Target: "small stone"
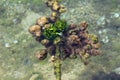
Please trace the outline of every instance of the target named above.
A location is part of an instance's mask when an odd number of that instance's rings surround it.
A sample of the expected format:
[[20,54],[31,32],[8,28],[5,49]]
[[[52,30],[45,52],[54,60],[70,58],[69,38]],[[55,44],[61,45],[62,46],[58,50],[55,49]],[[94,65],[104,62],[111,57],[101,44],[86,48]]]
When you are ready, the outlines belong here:
[[118,18],[120,15],[119,13],[114,13],[114,15],[112,15],[116,18]]
[[5,43],[5,47],[8,48],[10,47],[10,44],[9,43]]
[[100,18],[97,22],[98,25],[104,25],[105,23],[105,16],[104,16],[100,17]]
[[109,40],[108,36],[105,36],[102,40],[103,43],[108,43],[109,41]]
[[13,43],[16,44],[19,42],[16,40],[14,40]]
[[99,30],[98,33],[101,34],[105,34],[109,31],[106,29],[102,29],[104,30]]
[[100,30],[97,32],[100,34],[102,34],[102,31]]
[[103,33],[107,33],[107,29],[103,29],[102,31]]

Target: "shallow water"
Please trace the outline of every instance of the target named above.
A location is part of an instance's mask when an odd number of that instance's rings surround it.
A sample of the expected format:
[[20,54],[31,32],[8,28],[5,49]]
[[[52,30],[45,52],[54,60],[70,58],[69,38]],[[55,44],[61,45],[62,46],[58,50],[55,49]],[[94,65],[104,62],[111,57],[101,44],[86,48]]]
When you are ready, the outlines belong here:
[[[0,80],[55,80],[53,73],[52,65],[49,62],[49,58],[45,60],[41,61],[37,60],[34,55],[35,52],[43,48],[45,48],[40,44],[38,44],[30,34],[28,31],[28,29],[31,25],[35,24],[36,19],[42,16],[46,16],[47,15],[49,16],[50,9],[46,7],[43,0],[1,0],[0,3]],[[120,1],[118,0],[62,0],[62,2],[68,9],[61,17],[68,20],[69,23],[74,22],[74,23],[78,23],[82,21],[87,21],[89,24],[89,32],[98,35],[102,46],[101,50],[103,54],[95,57],[91,57],[90,60],[89,64],[86,66],[82,63],[80,59],[77,59],[73,60],[67,59],[63,62],[62,71],[62,79],[65,80],[94,80],[93,77],[96,77],[96,74],[101,76],[102,75],[107,75],[112,72],[117,72],[115,73],[120,74],[120,41]],[[35,79],[32,78],[35,77],[39,77]],[[116,80],[120,80],[120,77],[119,79]],[[104,78],[100,79],[101,80]]]

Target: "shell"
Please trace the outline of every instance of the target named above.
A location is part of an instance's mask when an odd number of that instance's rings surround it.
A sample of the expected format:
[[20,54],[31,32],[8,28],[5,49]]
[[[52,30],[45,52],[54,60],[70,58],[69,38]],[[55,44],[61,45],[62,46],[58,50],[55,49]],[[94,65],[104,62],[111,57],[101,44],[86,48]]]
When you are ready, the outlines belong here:
[[49,22],[47,17],[42,17],[37,20],[37,24],[40,26],[44,26],[45,24]]
[[66,12],[67,9],[62,5],[60,5],[59,13],[60,12],[61,13]]
[[54,62],[56,59],[56,57],[55,56],[51,56],[50,61],[50,62]]
[[51,42],[47,39],[43,39],[41,42],[42,45],[46,46]]
[[54,2],[53,5],[52,9],[56,11],[59,10],[60,7],[58,3],[56,2]]
[[41,31],[41,27],[38,25],[34,25],[30,27],[29,30],[30,33],[37,37],[40,37],[42,35]]
[[42,29],[44,30],[45,29],[50,27],[52,25],[49,24],[45,24]]
[[89,53],[85,53],[84,58],[87,59],[90,57]]
[[29,32],[32,33],[36,31],[40,31],[41,27],[38,25],[34,25],[29,28]]
[[36,52],[35,56],[40,60],[44,60],[47,56],[47,51],[48,50],[44,49],[43,50]]
[[46,4],[49,8],[50,7],[52,6],[54,2],[52,1],[47,1]]
[[81,30],[85,30],[88,26],[88,23],[86,21],[82,21],[84,22],[80,23]]
[[53,17],[57,17],[57,12],[52,12],[51,16]]
[[70,35],[68,38],[68,40],[73,41],[77,40],[78,39],[80,38],[76,35]]
[[52,23],[56,22],[57,18],[58,17],[52,17],[52,15],[49,19],[49,22]]
[[96,49],[100,48],[101,46],[101,44],[99,43],[95,43],[97,44],[92,44],[92,47]]

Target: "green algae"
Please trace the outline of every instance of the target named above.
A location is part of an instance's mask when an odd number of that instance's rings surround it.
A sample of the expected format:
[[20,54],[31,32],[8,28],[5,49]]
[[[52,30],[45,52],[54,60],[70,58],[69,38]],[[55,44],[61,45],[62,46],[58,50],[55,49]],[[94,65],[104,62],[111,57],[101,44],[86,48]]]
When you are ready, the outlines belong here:
[[51,24],[50,28],[45,29],[43,33],[44,36],[49,39],[52,40],[56,38],[61,36],[63,32],[67,29],[68,26],[66,21],[62,20],[57,21],[55,24]]

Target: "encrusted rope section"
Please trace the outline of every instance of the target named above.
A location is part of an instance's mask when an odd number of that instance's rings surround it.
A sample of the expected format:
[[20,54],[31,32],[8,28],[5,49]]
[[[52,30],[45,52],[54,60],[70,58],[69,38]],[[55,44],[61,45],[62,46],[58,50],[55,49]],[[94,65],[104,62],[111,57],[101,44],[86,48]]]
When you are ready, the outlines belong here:
[[56,80],[61,80],[61,60],[58,58],[57,57],[54,63],[54,73],[56,77]]
[[57,80],[61,80],[61,61],[66,59],[67,58],[74,59],[78,57],[78,55],[79,55],[81,59],[84,63],[84,64],[88,64],[88,58],[91,56],[95,56],[100,54],[101,52],[99,51],[100,45],[99,40],[97,36],[93,34],[90,34],[87,29],[88,25],[89,24],[85,21],[84,21],[79,24],[73,24],[75,23],[68,24],[67,21],[60,18],[60,14],[66,11],[66,9],[63,5],[59,4],[60,2],[60,0],[47,0],[46,5],[51,9],[52,13],[50,17],[48,17],[44,16],[37,19],[36,24],[32,26],[29,28],[29,32],[35,37],[36,41],[37,41],[43,45],[46,48],[39,51],[35,54],[38,59],[40,60],[44,60],[47,57],[48,53],[51,57],[50,60],[53,64],[54,68],[54,73],[56,77]]

